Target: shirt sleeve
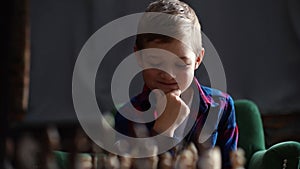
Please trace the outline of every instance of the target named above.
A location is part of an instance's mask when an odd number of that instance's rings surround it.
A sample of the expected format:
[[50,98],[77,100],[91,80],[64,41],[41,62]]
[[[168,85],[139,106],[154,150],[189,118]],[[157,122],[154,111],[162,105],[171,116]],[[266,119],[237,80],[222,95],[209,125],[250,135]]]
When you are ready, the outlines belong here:
[[230,158],[229,153],[232,151],[237,149],[238,135],[238,127],[236,123],[235,111],[234,106],[234,102],[233,100],[229,95],[226,100],[226,103],[224,108],[224,112],[221,120],[219,124],[219,133],[217,141],[217,145],[220,146],[222,158],[222,168],[225,169],[230,169],[231,167]]

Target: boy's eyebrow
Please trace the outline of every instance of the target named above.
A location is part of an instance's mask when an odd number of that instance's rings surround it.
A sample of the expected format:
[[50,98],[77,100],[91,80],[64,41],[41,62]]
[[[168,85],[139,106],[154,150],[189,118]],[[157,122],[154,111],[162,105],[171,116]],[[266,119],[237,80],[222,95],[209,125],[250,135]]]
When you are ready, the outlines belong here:
[[190,59],[186,56],[179,56],[180,59]]
[[191,60],[189,57],[185,56],[179,56],[180,59],[185,60]]
[[[181,60],[186,61],[190,61],[191,59],[189,57],[185,56],[178,56]],[[156,59],[161,57],[156,55],[155,55],[151,54],[146,57]]]

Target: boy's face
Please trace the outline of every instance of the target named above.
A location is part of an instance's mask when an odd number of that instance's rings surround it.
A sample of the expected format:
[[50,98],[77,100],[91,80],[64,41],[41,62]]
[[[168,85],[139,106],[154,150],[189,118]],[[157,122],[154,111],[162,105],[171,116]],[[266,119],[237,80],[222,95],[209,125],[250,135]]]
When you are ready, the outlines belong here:
[[[145,48],[150,50],[146,50],[142,51],[138,57],[138,61],[144,70],[143,71],[143,77],[146,85],[151,89],[161,89],[164,93],[168,93],[173,91],[179,89],[183,92],[189,87],[193,80],[194,75],[194,71],[198,68],[202,60],[202,56],[196,56],[195,53],[179,41],[177,40],[173,40],[167,43],[160,42],[159,40],[155,40],[145,44]],[[165,69],[167,71],[161,71]],[[151,48],[156,48],[154,49],[149,49]]]

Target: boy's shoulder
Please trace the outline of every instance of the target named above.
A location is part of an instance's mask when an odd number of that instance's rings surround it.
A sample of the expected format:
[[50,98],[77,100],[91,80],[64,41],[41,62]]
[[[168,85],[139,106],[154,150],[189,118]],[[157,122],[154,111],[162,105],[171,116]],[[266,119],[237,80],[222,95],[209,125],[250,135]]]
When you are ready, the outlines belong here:
[[233,103],[233,99],[232,98],[229,94],[218,89],[212,88],[207,86],[201,85],[200,84],[201,90],[202,90],[204,95],[207,99],[208,100],[212,103],[221,101],[225,101]]

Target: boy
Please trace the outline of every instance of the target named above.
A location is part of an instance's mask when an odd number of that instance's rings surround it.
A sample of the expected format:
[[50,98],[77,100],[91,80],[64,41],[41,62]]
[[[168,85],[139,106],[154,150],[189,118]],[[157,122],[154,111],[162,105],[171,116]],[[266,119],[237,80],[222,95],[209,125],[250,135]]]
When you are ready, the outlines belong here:
[[[197,147],[199,153],[204,148],[220,147],[222,156],[222,168],[230,168],[229,152],[236,149],[237,144],[238,132],[237,126],[235,120],[235,115],[233,101],[230,96],[217,90],[202,86],[198,82],[194,76],[194,72],[199,66],[203,60],[204,52],[202,45],[201,30],[199,21],[193,10],[186,4],[177,0],[158,0],[149,5],[146,12],[158,12],[169,15],[163,19],[146,13],[141,20],[138,29],[141,33],[137,35],[135,47],[136,55],[139,64],[143,69],[142,73],[145,85],[142,93],[132,98],[130,103],[139,111],[147,111],[155,120],[146,123],[146,128],[152,136],[161,134],[176,141],[193,142]],[[135,126],[140,124],[124,118],[123,113],[118,112],[115,117],[115,127],[117,131],[125,135],[133,137],[142,137],[135,131]],[[155,27],[165,33],[162,34],[150,33],[143,33],[142,29],[146,29],[150,27]],[[120,112],[124,112],[132,115],[136,111],[129,109],[128,104],[120,109]],[[206,139],[201,132],[207,128],[213,128]],[[219,117],[218,120],[209,120],[209,114],[213,114],[214,117]],[[154,93],[154,102],[151,102],[151,93]],[[185,134],[186,129],[189,124],[191,129]],[[189,119],[193,119],[191,125]],[[155,106],[150,104],[155,102]]]

